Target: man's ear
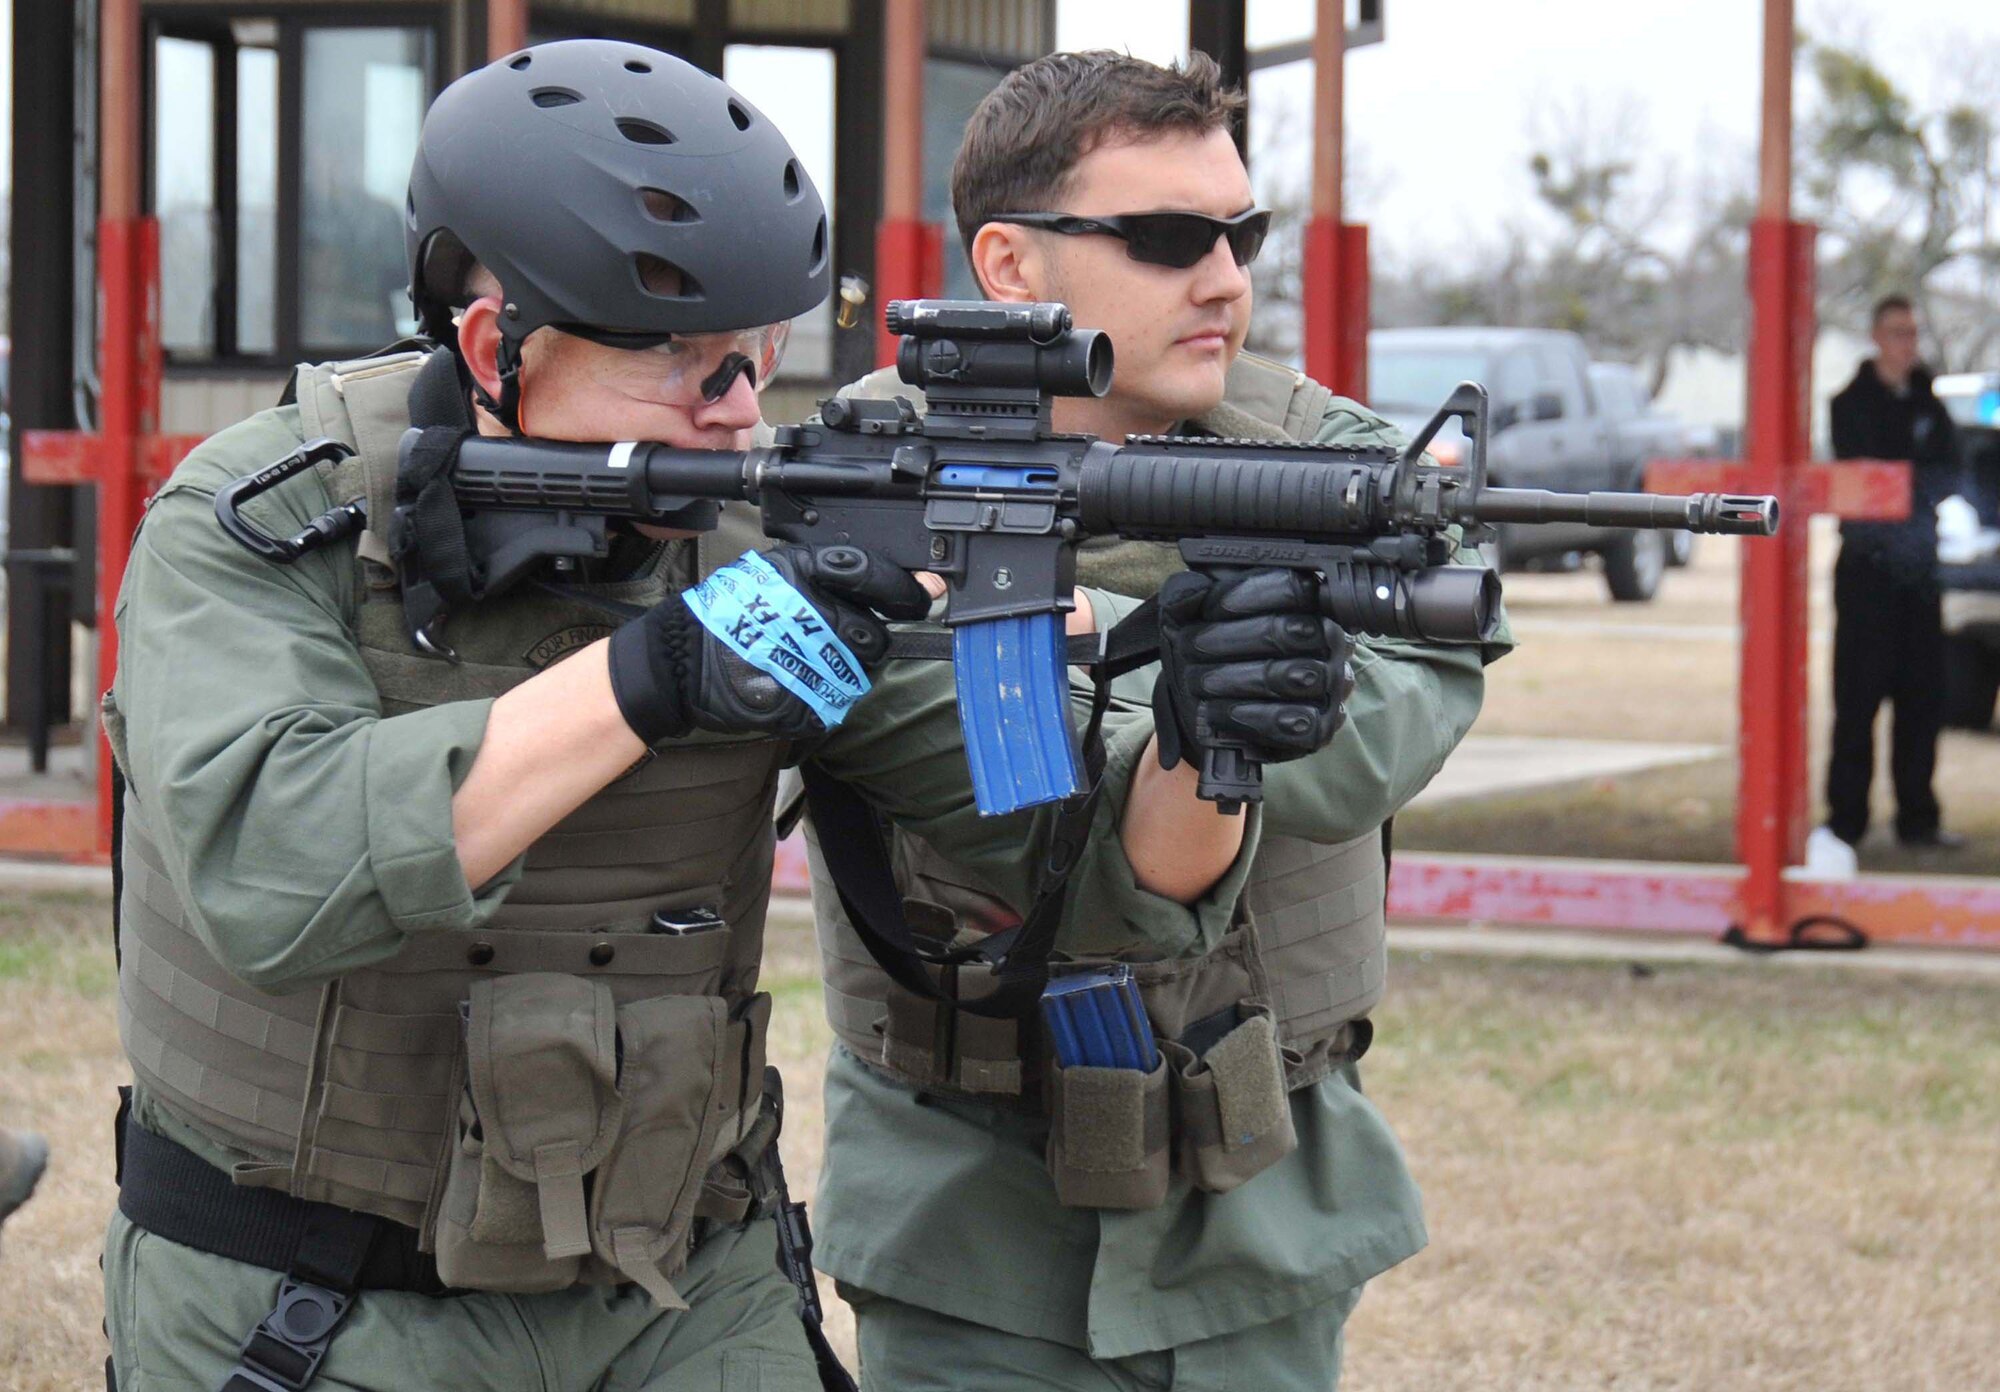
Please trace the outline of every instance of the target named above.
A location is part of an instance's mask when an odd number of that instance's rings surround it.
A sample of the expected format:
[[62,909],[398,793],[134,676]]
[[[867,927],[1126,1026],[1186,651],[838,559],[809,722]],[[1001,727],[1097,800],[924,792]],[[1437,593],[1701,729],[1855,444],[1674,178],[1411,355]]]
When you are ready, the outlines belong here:
[[970,248],[969,259],[976,280],[990,299],[1009,302],[1037,302],[1047,297],[1042,293],[1048,273],[1044,251],[1029,229],[1018,225],[988,222],[977,231]]
[[498,296],[487,295],[477,299],[459,313],[457,321],[460,352],[474,378],[492,399],[498,400],[502,394],[497,363],[497,356],[502,337],[499,321],[503,304]]

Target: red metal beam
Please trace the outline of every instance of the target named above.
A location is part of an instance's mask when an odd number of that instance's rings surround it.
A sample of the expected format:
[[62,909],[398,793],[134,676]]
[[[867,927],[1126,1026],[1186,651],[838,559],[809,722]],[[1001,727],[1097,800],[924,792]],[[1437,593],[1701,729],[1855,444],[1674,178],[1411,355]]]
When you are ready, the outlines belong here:
[[486,0],[487,57],[489,62],[504,58],[528,45],[528,0]]
[[[1740,583],[1741,647],[1737,853],[1746,870],[1738,919],[1746,934],[1757,940],[1781,940],[1786,929],[1783,870],[1801,859],[1810,806],[1807,790],[1807,526],[1796,510],[1774,539],[1745,549]],[[1748,357],[1748,427],[1744,487],[1795,500],[1798,465],[1808,454],[1811,348],[1814,336],[1813,228],[1791,221],[1792,76],[1795,40],[1792,0],[1765,0],[1759,204],[1750,232],[1749,287],[1752,308]]]
[[1365,401],[1367,393],[1367,338],[1371,317],[1368,233],[1365,225],[1339,223],[1317,216],[1308,222],[1304,252],[1304,353],[1308,375],[1342,395]]
[[[1785,522],[1818,513],[1853,519],[1902,520],[1909,516],[1911,503],[1911,465],[1900,461],[1858,460],[1833,463],[1796,464],[1788,473],[1792,496],[1780,500]],[[1729,459],[1652,460],[1646,467],[1644,486],[1647,491],[1670,494],[1747,491],[1746,465]]]
[[[109,685],[115,676],[118,644],[114,615],[132,536],[140,520],[139,439],[157,424],[159,368],[158,223],[142,212],[140,111],[141,23],[138,0],[103,0],[101,29],[100,210],[97,250],[102,310],[99,347],[101,450],[98,480],[98,691]],[[97,843],[100,854],[110,854],[112,761],[102,746],[97,761]]]
[[1736,867],[1398,853],[1394,860],[1388,907],[1392,917],[1679,933],[1716,937],[1729,926],[1742,871]]
[[[102,436],[75,431],[38,430],[22,432],[23,480],[39,484],[73,484],[95,483],[101,475]],[[207,437],[196,435],[154,435],[142,441],[140,477],[148,492],[165,482],[181,461]]]
[[[1734,924],[1746,872],[1741,867],[1403,853],[1396,856],[1388,906],[1393,917],[1584,929],[1673,933],[1715,937]],[[1872,943],[2000,950],[2000,880],[1937,876],[1865,876],[1839,881],[1815,881],[1793,871],[1780,878],[1780,915],[1786,928],[1809,918],[1825,918],[1854,926]]]
[[22,454],[21,468],[23,481],[36,484],[79,484],[95,482],[98,477],[101,437],[74,430],[44,430],[25,430],[20,435]]
[[2000,949],[2000,881],[1970,877],[1914,876],[1896,877],[1866,875],[1844,881],[1812,881],[1788,875],[1785,886],[1786,924],[1820,916],[1855,926],[1876,943],[1963,948]]
[[886,0],[883,18],[883,202],[876,247],[877,362],[886,367],[894,362],[898,344],[880,319],[881,310],[893,299],[930,297],[941,293],[943,278],[943,228],[923,220],[923,111],[924,67],[927,54],[927,18],[923,0]]
[[48,801],[0,800],[0,854],[59,858],[74,861],[99,860],[97,818],[91,801]]
[[1371,314],[1367,227],[1344,222],[1344,68],[1346,49],[1345,0],[1318,0],[1312,50],[1314,93],[1310,219],[1305,230],[1303,278],[1304,319],[1303,346],[1307,374],[1342,395],[1365,400],[1367,336]]

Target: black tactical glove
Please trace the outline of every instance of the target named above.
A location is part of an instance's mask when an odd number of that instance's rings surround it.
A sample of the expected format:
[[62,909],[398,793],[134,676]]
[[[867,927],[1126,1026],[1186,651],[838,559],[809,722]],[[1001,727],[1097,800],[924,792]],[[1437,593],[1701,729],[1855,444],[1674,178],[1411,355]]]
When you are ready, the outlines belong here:
[[[824,727],[807,704],[711,634],[678,593],[622,626],[610,640],[610,670],[613,693],[629,726],[649,745],[699,729],[792,738],[815,735]],[[880,663],[890,639],[883,618],[920,619],[929,612],[930,597],[910,574],[850,545],[814,549],[787,544],[762,555],[811,604],[813,612],[800,618],[827,624],[866,668]]]
[[1274,567],[1216,572],[1182,571],[1169,577],[1158,592],[1161,673],[1153,697],[1162,766],[1171,769],[1182,759],[1225,744],[1261,764],[1282,762],[1310,755],[1331,740],[1345,719],[1345,702],[1353,690],[1352,639],[1323,613],[1320,582],[1315,574]]

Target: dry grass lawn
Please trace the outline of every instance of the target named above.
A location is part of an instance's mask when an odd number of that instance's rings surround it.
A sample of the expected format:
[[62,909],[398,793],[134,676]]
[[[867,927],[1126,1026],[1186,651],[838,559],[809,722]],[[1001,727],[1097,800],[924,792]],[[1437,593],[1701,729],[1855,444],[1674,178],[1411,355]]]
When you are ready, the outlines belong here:
[[[1514,1392],[1518,1389],[1729,1389],[1897,1392],[1996,1386],[2000,1360],[2000,988],[1747,962],[1728,969],[1519,963],[1397,953],[1369,1086],[1401,1131],[1427,1194],[1433,1246],[1371,1290],[1351,1325],[1348,1392]],[[0,1117],[47,1132],[58,1154],[40,1195],[8,1226],[0,1263],[0,1386],[11,1392],[63,1392],[100,1385],[98,1235],[112,1199],[107,1124],[111,1091],[121,1076],[102,900],[41,896],[0,904]],[[826,1047],[808,934],[795,925],[775,932],[768,982],[779,1000],[778,1046],[792,1101],[787,1156],[796,1189],[809,1193],[817,1166],[819,1073]],[[851,1348],[851,1326],[835,1305],[838,1337]]]
[[[1508,610],[1517,628],[1518,649],[1491,669],[1476,734],[1707,744],[1721,751],[1716,759],[1611,779],[1549,787],[1522,794],[1410,808],[1397,817],[1397,846],[1444,851],[1702,862],[1732,861],[1736,793],[1737,565],[1744,543],[1704,537],[1691,568],[1668,572],[1659,596],[1649,604],[1612,605],[1595,565],[1571,574],[1510,573],[1505,580]],[[1904,851],[1888,834],[1894,804],[1886,773],[1888,717],[1878,727],[1873,831],[1860,852],[1864,870],[2000,875],[2000,732],[1946,731],[1940,745],[1936,786],[1947,826],[1968,836],[1969,847],[1955,855]],[[1819,818],[1830,724],[1831,570],[1838,546],[1830,524],[1819,518],[1813,531],[1810,737],[1812,815]]]

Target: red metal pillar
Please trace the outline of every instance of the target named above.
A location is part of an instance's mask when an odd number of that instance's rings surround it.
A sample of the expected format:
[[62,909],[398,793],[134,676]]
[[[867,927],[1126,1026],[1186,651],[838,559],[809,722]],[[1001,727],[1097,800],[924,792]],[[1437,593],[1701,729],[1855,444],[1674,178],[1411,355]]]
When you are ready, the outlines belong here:
[[1746,868],[1740,907],[1742,928],[1753,938],[1781,939],[1786,928],[1784,868],[1801,860],[1809,816],[1807,748],[1808,707],[1807,524],[1799,482],[1808,456],[1811,351],[1815,334],[1813,280],[1814,228],[1791,220],[1792,73],[1794,36],[1792,0],[1766,0],[1759,214],[1752,225],[1749,272],[1752,313],[1748,375],[1748,461],[1751,487],[1778,495],[1789,514],[1774,541],[1742,547],[1738,854]]
[[[934,296],[941,292],[943,263],[942,228],[922,220],[923,180],[923,93],[927,32],[923,0],[887,0],[884,8],[883,205],[876,246],[877,307],[895,299]],[[898,343],[877,318],[878,365],[893,364]]]
[[[98,691],[108,687],[115,676],[118,647],[114,613],[132,537],[141,516],[140,442],[158,431],[158,224],[141,213],[139,80],[142,69],[139,0],[104,0],[101,16],[100,207],[98,246],[102,308],[99,350],[101,396],[99,432],[103,443],[98,480]],[[110,853],[111,763],[107,749],[98,750],[97,847],[100,854]]]
[[1306,231],[1304,267],[1304,348],[1307,373],[1342,395],[1366,398],[1367,335],[1370,317],[1367,227],[1343,222],[1345,0],[1318,0],[1313,52],[1315,90],[1313,134],[1312,212]]
[[528,0],[486,0],[487,61],[497,61],[528,45]]

